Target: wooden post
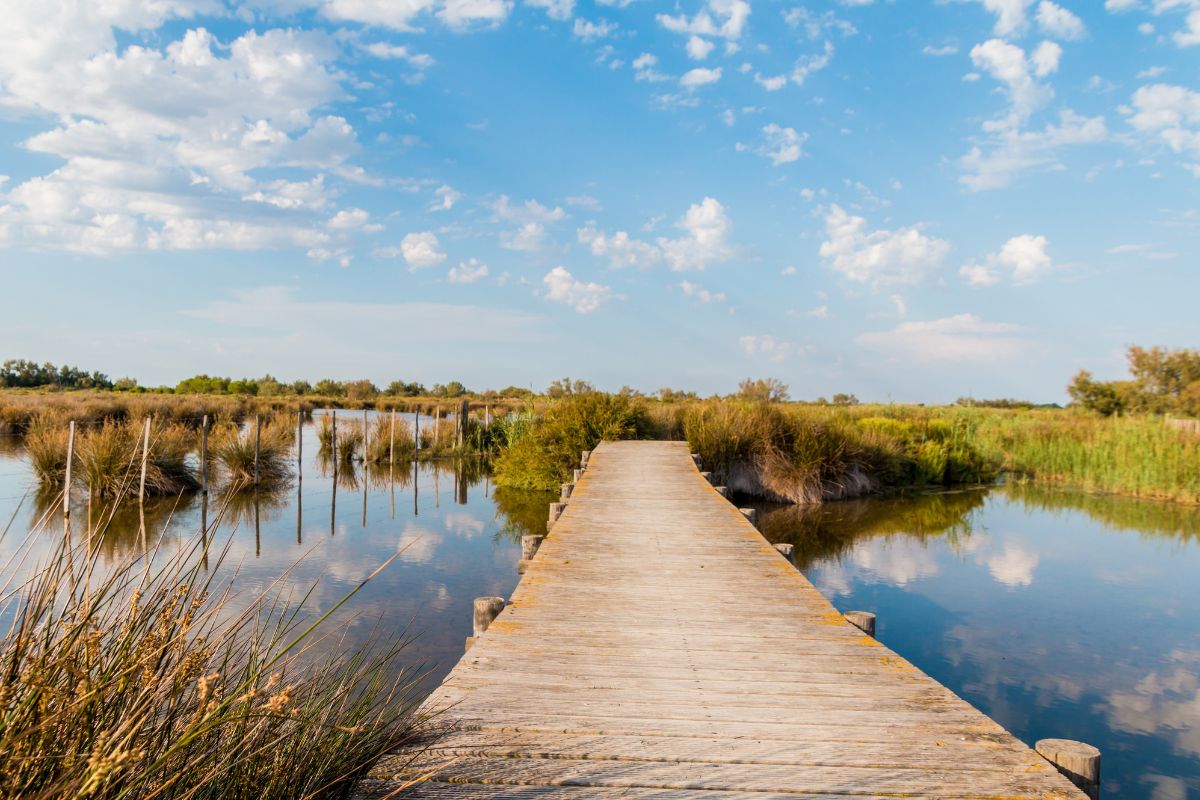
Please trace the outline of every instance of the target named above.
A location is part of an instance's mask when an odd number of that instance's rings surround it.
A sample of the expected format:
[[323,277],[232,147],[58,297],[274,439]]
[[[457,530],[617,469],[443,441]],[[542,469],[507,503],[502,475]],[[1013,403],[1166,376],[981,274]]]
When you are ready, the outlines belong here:
[[484,427],[490,429],[491,424],[490,403],[485,404]]
[[844,614],[846,620],[857,627],[869,636],[874,637],[876,629],[876,616],[874,613],[862,611],[849,611]]
[[333,465],[334,474],[336,475],[337,465],[337,441],[336,410],[331,410],[331,458]]
[[458,441],[458,448],[465,448],[468,423],[469,419],[469,400],[463,400],[460,406],[460,410],[458,416],[458,428],[459,432]]
[[573,474],[573,482],[578,483],[582,476],[582,469],[574,469]]
[[75,434],[75,421],[71,420],[69,424],[69,430],[64,481],[63,504],[63,513],[64,519],[69,519],[70,515],[70,498],[72,479],[72,474],[73,454]]
[[1044,739],[1036,742],[1035,749],[1037,753],[1047,760],[1093,800],[1099,798],[1100,780],[1101,754],[1099,749],[1091,745],[1077,741],[1061,739]]
[[[261,415],[256,415],[254,454],[253,479],[254,485],[257,488],[259,484],[259,467],[261,439]],[[257,516],[257,501],[255,505]]]
[[208,457],[207,453],[208,437],[208,416],[205,414],[202,420],[201,433],[200,461],[201,473],[201,491],[202,495],[208,495]]
[[302,462],[303,430],[303,410],[298,408],[297,416],[298,420],[297,427],[297,479],[302,481]]
[[[363,463],[366,464],[368,459],[368,411],[365,407],[363,410]],[[364,483],[365,481],[365,471],[364,473]]]
[[560,502],[565,503],[569,500],[574,488],[574,483],[563,483],[561,485]]
[[555,503],[550,503],[549,507],[548,530],[555,524],[565,509],[567,503],[557,502]]
[[482,597],[474,599],[473,610],[473,636],[466,638],[466,649],[470,649],[478,637],[482,635],[505,607],[505,600],[501,597]]
[[419,452],[421,448],[420,437],[419,418],[421,411],[419,406],[417,410],[414,414],[414,452]]
[[441,415],[440,404],[438,404],[435,409],[434,440],[434,448],[436,450],[440,443],[440,427]]
[[757,526],[758,518],[758,510],[751,508],[740,508],[739,511],[751,524]]
[[701,459],[699,453],[692,453],[691,456],[692,460],[698,469],[701,465]]
[[717,486],[713,489],[721,496],[727,498],[729,497],[729,493],[727,487],[723,486]]
[[581,458],[580,467],[586,470],[590,457],[592,451],[588,450],[584,450],[581,454]]
[[796,566],[795,552],[794,545],[784,543],[774,544],[775,549],[779,552],[794,566]]
[[146,417],[144,425],[143,447],[139,493],[139,503],[144,501],[145,486],[146,482],[150,433],[151,423],[151,417]]
[[711,472],[703,471],[699,473],[702,478],[711,484],[713,479]]
[[529,560],[533,558],[545,537],[538,535],[524,535],[521,539],[522,560]]
[[391,411],[390,420],[389,449],[389,464],[394,463],[394,453],[395,433],[396,413],[394,407]]

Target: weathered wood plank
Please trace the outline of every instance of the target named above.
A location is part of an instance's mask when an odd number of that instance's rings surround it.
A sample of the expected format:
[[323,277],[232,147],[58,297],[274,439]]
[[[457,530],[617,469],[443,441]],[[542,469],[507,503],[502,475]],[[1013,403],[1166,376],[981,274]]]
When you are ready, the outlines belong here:
[[660,442],[604,443],[591,454],[550,534],[539,543],[512,598],[424,706],[445,727],[445,734],[383,763],[368,791],[381,798],[417,775],[435,779],[409,789],[404,796],[432,800],[584,800],[742,800],[880,798],[1080,798],[1084,796],[1044,760],[981,713],[844,619],[756,528],[700,475],[685,444]]

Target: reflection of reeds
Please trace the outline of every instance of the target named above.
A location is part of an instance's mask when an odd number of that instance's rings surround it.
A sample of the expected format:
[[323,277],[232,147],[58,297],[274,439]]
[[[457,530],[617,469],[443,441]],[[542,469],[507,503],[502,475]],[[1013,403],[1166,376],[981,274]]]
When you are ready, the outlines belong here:
[[243,430],[236,424],[222,425],[215,429],[210,439],[210,449],[217,462],[221,465],[226,485],[230,487],[273,487],[286,483],[291,476],[290,461],[290,451],[293,434],[292,426],[286,418],[272,418],[264,422],[259,432],[253,422]]
[[201,566],[205,551],[201,537],[173,553],[151,553],[155,569],[135,555],[93,571],[91,544],[73,549],[66,538],[38,529],[24,545],[31,551],[51,535],[42,570],[30,578],[7,573],[16,558],[0,574],[0,586],[23,586],[21,593],[7,597],[12,618],[0,640],[0,662],[5,677],[0,692],[0,779],[7,795],[34,798],[84,797],[96,800],[150,796],[164,800],[235,798],[349,797],[375,761],[410,740],[419,721],[414,716],[416,677],[398,665],[405,643],[381,639],[356,647],[335,641],[328,657],[314,657],[328,613],[309,627],[299,607],[265,594],[240,611],[232,606],[229,588],[215,585]]

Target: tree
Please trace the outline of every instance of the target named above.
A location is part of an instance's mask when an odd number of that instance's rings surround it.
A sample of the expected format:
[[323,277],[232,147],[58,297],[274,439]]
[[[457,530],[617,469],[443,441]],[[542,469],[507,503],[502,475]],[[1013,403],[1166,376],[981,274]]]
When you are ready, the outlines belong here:
[[331,379],[322,379],[314,386],[313,393],[321,396],[330,397],[340,397],[346,394],[341,383]]
[[291,392],[299,396],[303,396],[308,394],[312,391],[312,387],[307,380],[296,380],[291,385]]
[[592,393],[596,391],[596,387],[589,382],[582,380],[578,380],[572,381],[568,376],[561,379],[553,381],[544,393],[551,398],[558,398],[578,394]]
[[424,393],[425,390],[422,384],[415,382],[405,382],[401,380],[395,380],[390,383],[385,391],[386,394],[396,396],[418,396]]
[[746,379],[739,382],[739,390],[737,396],[743,399],[759,402],[778,403],[787,402],[790,398],[789,387],[780,380],[773,378],[767,379]]
[[1124,407],[1113,382],[1096,382],[1089,371],[1082,370],[1076,374],[1068,388],[1068,392],[1073,402],[1088,410],[1094,411],[1104,416],[1108,416],[1121,413]]
[[361,379],[344,383],[343,387],[348,398],[352,400],[362,400],[373,399],[379,395],[379,388],[372,382],[365,379]]
[[845,405],[850,406],[860,404],[858,399],[854,394],[840,393],[835,393],[832,397],[832,405]]

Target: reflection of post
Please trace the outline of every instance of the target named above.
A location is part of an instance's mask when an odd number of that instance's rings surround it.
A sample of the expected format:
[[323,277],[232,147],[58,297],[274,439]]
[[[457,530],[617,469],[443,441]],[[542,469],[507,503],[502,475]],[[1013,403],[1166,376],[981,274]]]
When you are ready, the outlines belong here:
[[439,475],[440,471],[439,466],[436,462],[432,464],[433,468],[435,481],[435,508],[440,508],[440,492]]
[[260,517],[259,508],[259,495],[256,489],[253,496],[254,508],[255,531],[256,543],[256,559],[260,557],[261,553]]
[[297,484],[297,543],[302,545],[302,512],[303,508],[302,499],[302,483],[298,479]]
[[337,477],[336,460],[333,472],[331,503],[331,514],[330,527],[331,537],[335,535],[336,504],[337,484]]
[[203,566],[206,571],[209,569],[208,556],[207,520],[208,502],[208,497],[207,493],[203,493],[201,497],[201,537]]
[[395,489],[394,464],[389,464],[389,481],[390,503],[390,513],[391,519],[395,520]]
[[468,481],[465,472],[465,468],[460,465],[457,469],[460,471],[457,483],[458,489],[458,503],[461,505],[466,505],[468,501]]
[[369,478],[367,465],[364,461],[363,470],[363,496],[362,519],[362,526],[365,530],[366,525],[367,507],[367,502],[368,484]]

